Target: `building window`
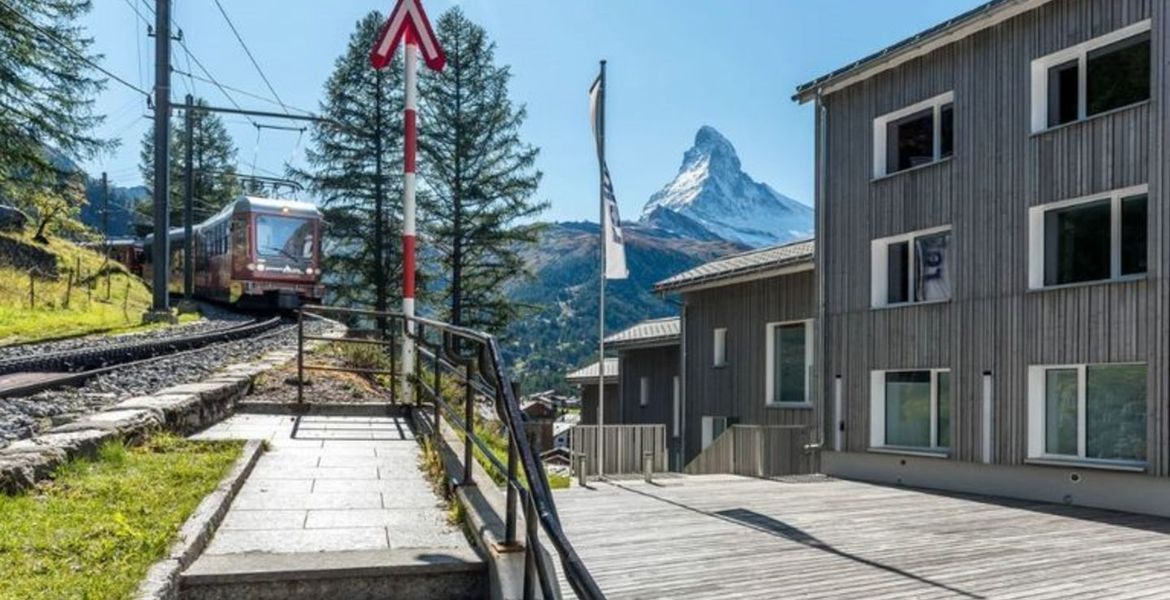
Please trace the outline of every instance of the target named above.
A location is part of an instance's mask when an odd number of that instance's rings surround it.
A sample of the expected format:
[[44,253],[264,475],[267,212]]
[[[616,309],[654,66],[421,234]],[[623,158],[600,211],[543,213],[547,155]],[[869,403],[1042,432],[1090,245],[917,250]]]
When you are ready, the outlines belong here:
[[640,406],[644,407],[650,405],[650,379],[647,375],[640,378],[639,398],[640,402]]
[[871,445],[877,448],[895,448],[939,452],[947,451],[951,443],[951,379],[949,369],[928,370],[874,371],[872,378],[871,401]]
[[672,382],[673,392],[672,390],[673,406],[673,437],[679,437],[681,426],[681,389],[679,376],[675,375]]
[[809,405],[811,401],[810,394],[811,388],[810,375],[812,367],[812,321],[800,321],[785,323],[769,323],[766,327],[767,334],[766,349],[766,403],[770,405]]
[[1151,24],[1147,20],[1053,54],[1035,60],[1032,64],[1032,123],[1034,132],[1076,121],[1147,100],[1151,97]]
[[1144,462],[1147,457],[1147,369],[1145,364],[1114,364],[1035,366],[1029,369],[1029,457],[1037,458],[1079,459],[1113,461]]
[[951,246],[951,230],[949,226],[945,226],[872,241],[872,264],[871,297],[873,308],[914,303],[950,300],[952,291],[951,274],[953,260]]
[[718,367],[727,366],[726,344],[727,328],[716,328],[713,332],[713,366]]
[[1030,245],[1029,276],[1030,288],[1037,289],[1045,287],[1125,278],[1144,275],[1147,270],[1147,186],[1143,185],[1090,197],[1035,207],[1030,210]]
[[954,95],[952,91],[874,119],[874,177],[880,177],[916,167],[933,163],[953,155],[954,137]]
[[731,418],[723,416],[703,416],[701,420],[701,448],[705,449],[725,432],[727,428],[732,425]]

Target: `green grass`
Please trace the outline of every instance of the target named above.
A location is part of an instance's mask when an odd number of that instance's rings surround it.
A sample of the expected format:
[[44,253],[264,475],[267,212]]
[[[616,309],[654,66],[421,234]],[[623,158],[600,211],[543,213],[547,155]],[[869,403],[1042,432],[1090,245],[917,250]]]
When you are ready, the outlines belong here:
[[[7,237],[52,253],[56,256],[60,275],[57,281],[38,278],[32,282],[33,299],[30,305],[30,278],[28,272],[7,266],[0,266],[0,345],[98,333],[127,331],[141,328],[141,315],[151,306],[151,293],[143,281],[115,261],[110,261],[110,297],[106,297],[106,276],[100,274],[106,265],[104,256],[99,252],[53,238],[47,246],[33,241],[29,235],[2,234]],[[182,315],[179,320],[197,319],[197,315]]]
[[116,599],[130,597],[151,564],[164,556],[180,527],[204,496],[212,491],[241,453],[241,442],[194,442],[161,433],[140,447],[128,448],[117,442],[103,446],[95,459],[75,460],[59,469],[53,481],[25,494],[0,498],[0,599]]
[[561,475],[553,473],[548,473],[548,479],[550,488],[554,490],[561,489],[566,489],[570,488],[571,482],[571,477],[567,475]]

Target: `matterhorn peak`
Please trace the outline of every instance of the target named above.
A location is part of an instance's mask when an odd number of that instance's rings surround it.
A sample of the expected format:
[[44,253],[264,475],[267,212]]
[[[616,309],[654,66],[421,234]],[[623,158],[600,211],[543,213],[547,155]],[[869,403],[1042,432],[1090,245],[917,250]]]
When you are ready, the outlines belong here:
[[812,232],[812,209],[775,191],[767,185],[754,181],[745,173],[732,143],[712,126],[704,125],[696,133],[693,146],[685,152],[679,172],[673,180],[652,196],[643,211],[641,220],[659,222],[667,228],[678,220],[666,218],[664,210],[686,217],[720,238],[752,246],[766,246],[809,236]]

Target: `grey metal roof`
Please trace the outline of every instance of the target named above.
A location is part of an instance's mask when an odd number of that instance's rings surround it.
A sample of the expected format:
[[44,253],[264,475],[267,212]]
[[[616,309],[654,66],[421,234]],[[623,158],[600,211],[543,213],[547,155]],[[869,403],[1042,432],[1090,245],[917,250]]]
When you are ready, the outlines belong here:
[[627,329],[609,336],[605,340],[606,344],[614,347],[631,346],[644,346],[667,345],[678,342],[680,334],[680,317],[668,317],[640,322]]
[[[598,363],[594,362],[576,371],[569,373],[566,377],[566,381],[570,383],[581,384],[595,384],[599,378]],[[618,357],[611,358],[607,357],[605,360],[605,375],[606,383],[611,383],[616,382],[619,371]]]
[[815,249],[815,241],[810,239],[741,253],[721,258],[701,265],[655,284],[654,291],[659,293],[679,290],[745,276],[756,275],[766,276],[769,272],[782,268],[791,267],[812,262]]
[[992,0],[961,14],[843,67],[798,86],[793,101],[803,101],[817,88],[880,63],[889,58],[922,43],[943,37],[958,28],[993,14],[998,10],[1019,4],[1022,0]]

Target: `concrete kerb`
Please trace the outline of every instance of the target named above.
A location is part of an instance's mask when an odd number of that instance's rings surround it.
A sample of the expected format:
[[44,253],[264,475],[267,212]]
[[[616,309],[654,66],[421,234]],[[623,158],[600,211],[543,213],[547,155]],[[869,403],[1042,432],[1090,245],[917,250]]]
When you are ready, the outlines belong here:
[[179,596],[179,578],[182,571],[190,566],[206,547],[225,516],[231,504],[254,467],[264,449],[262,441],[251,440],[245,443],[242,455],[212,493],[205,497],[184,524],[166,557],[152,565],[135,593],[135,598],[139,600],[176,600]]
[[[523,598],[525,559],[523,536],[525,525],[522,505],[517,507],[517,544],[508,547],[505,543],[506,492],[494,483],[481,467],[475,470],[481,475],[473,486],[461,486],[450,474],[463,472],[463,443],[456,431],[442,421],[442,442],[435,447],[444,463],[445,483],[453,492],[454,499],[463,506],[466,517],[465,526],[488,563],[491,595],[492,600],[510,600]],[[415,431],[432,432],[433,414],[425,410],[414,410]],[[551,556],[541,545],[536,549],[543,554],[547,564],[556,565]]]

